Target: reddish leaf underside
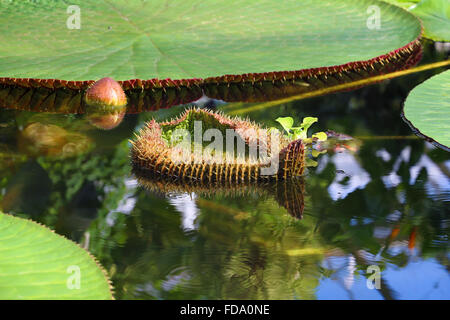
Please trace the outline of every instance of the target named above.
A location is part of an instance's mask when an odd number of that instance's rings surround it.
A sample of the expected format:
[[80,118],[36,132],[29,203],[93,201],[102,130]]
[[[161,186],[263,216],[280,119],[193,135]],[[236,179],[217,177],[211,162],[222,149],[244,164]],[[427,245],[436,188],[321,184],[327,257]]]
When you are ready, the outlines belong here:
[[[128,97],[127,113],[137,113],[156,110],[195,101],[204,94],[209,97],[226,101],[234,101],[253,102],[275,100],[280,98],[312,91],[339,84],[343,84],[369,77],[409,68],[415,65],[420,61],[422,54],[420,37],[400,48],[369,60],[353,62],[337,66],[287,71],[259,73],[251,73],[239,75],[227,75],[202,79],[198,78],[177,80],[167,79],[153,79],[147,80],[135,79],[124,81],[118,81]],[[0,81],[0,107],[32,111],[40,111],[60,113],[84,113],[86,105],[84,99],[85,91],[96,81],[70,81],[54,79],[14,78],[2,77]]]

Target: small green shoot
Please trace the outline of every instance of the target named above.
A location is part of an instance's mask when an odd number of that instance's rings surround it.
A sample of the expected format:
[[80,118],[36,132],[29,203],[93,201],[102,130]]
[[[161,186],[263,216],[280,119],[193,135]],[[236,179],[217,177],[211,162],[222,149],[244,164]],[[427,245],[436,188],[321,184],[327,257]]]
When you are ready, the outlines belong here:
[[300,126],[294,128],[294,121],[292,117],[280,117],[275,120],[282,126],[285,131],[285,133],[289,138],[293,140],[302,139],[306,144],[310,144],[314,138],[320,141],[327,141],[327,136],[325,132],[319,132],[312,135],[310,139],[309,137],[308,139],[307,132],[311,125],[318,121],[318,118],[314,117],[305,117],[302,122]]
[[[318,157],[321,153],[325,153],[326,150],[321,151],[315,150],[312,146],[313,141],[327,141],[327,134],[324,132],[319,132],[315,133],[308,139],[308,130],[311,126],[313,124],[319,120],[315,117],[305,117],[299,127],[294,127],[294,119],[291,117],[280,117],[275,120],[282,126],[285,131],[285,135],[292,140],[302,139],[305,144],[310,151],[311,158],[307,156],[306,163],[307,167],[317,167],[317,162],[312,159]],[[273,127],[269,130],[278,130]]]

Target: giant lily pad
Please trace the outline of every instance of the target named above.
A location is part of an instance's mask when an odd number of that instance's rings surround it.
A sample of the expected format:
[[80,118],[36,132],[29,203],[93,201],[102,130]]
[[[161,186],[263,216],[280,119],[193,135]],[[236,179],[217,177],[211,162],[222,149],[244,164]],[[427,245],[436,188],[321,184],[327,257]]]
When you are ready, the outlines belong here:
[[429,79],[412,90],[405,102],[404,109],[404,116],[409,124],[415,132],[433,142],[439,146],[450,151],[450,71],[446,71]]
[[385,1],[395,5],[401,7],[405,9],[409,9],[414,7],[420,0],[383,0]]
[[[201,87],[214,96],[220,95],[220,88],[214,88],[219,84],[240,84],[235,91],[253,91],[247,87],[257,82],[282,82],[288,80],[301,89],[333,84],[409,66],[417,61],[418,41],[421,32],[420,23],[414,16],[399,8],[381,1],[365,0],[309,0],[287,1],[264,0],[252,1],[229,0],[197,2],[178,0],[154,0],[145,2],[88,0],[70,2],[79,7],[79,29],[71,29],[77,10],[67,12],[68,3],[56,1],[0,1],[0,13],[7,28],[0,34],[0,83],[25,87],[86,89],[93,81],[107,76],[118,80],[126,91],[133,89],[149,89],[149,95],[167,94],[157,91],[162,88],[175,88],[183,94],[192,87]],[[378,8],[382,24],[374,23],[374,13],[368,9],[375,4]]]
[[450,2],[446,0],[384,0],[388,2],[408,10],[421,19],[424,29],[424,36],[437,41],[450,41]]
[[0,299],[112,299],[112,294],[109,281],[104,271],[89,253],[70,241],[54,233],[50,230],[38,224],[31,221],[0,213]]

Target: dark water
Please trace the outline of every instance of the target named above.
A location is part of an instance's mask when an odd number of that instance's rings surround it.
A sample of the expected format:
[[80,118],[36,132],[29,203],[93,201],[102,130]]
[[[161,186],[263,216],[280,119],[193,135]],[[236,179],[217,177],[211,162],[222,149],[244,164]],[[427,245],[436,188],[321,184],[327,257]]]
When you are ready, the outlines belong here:
[[[86,247],[96,256],[112,276],[117,299],[450,299],[449,257],[450,197],[450,154],[414,136],[400,116],[402,102],[412,87],[429,77],[433,73],[422,73],[350,92],[335,94],[242,114],[270,126],[275,125],[274,119],[281,116],[291,116],[298,121],[307,115],[320,118],[311,131],[332,130],[352,136],[354,140],[332,147],[317,160],[319,166],[310,168],[304,179],[294,186],[274,185],[238,189],[205,188],[201,190],[187,188],[165,194],[159,188],[143,188],[131,173],[128,138],[150,118],[165,119],[182,112],[184,106],[138,115],[127,115],[117,128],[107,131],[98,129],[83,115],[61,115],[5,110],[0,112],[0,181],[2,210],[42,222]],[[441,60],[446,56],[427,45],[423,62]],[[380,270],[379,288],[370,289],[372,271],[373,265]],[[217,108],[229,114],[239,112],[240,104],[220,104]],[[301,219],[292,214],[292,204],[301,206]]]

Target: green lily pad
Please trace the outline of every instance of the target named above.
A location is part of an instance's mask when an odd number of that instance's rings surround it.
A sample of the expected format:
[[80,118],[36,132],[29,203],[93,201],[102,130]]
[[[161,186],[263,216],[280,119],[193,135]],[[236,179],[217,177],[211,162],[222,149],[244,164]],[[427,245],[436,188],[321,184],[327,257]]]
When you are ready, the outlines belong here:
[[384,0],[390,3],[408,10],[421,19],[424,29],[424,36],[435,41],[450,41],[450,2],[446,0]]
[[[8,78],[61,79],[71,81],[97,80],[103,77],[111,77],[117,80],[164,78],[179,79],[213,78],[225,75],[257,74],[278,71],[288,71],[345,65],[357,61],[371,61],[378,56],[381,60],[397,56],[399,49],[407,50],[420,37],[420,23],[414,16],[399,8],[381,1],[367,0],[317,0],[290,1],[266,0],[250,1],[232,0],[192,2],[183,0],[121,1],[117,0],[99,1],[93,0],[71,1],[70,5],[62,1],[0,1],[0,12],[3,25],[8,25],[0,34],[0,77]],[[369,6],[378,6],[381,23],[378,29],[373,22],[373,12],[368,12]],[[228,82],[225,77],[219,81]],[[316,70],[320,74],[325,70]]]
[[383,0],[385,1],[395,5],[401,7],[405,9],[409,9],[411,8],[421,0]]
[[89,253],[72,242],[44,227],[32,221],[0,213],[0,299],[113,299],[109,281],[104,271]]
[[449,151],[450,141],[450,71],[446,71],[429,79],[416,87],[411,91],[404,104],[404,116],[407,122],[416,133],[435,143],[437,145]]
[[410,12],[418,16],[422,21],[424,26],[425,32],[425,36],[436,41],[450,41],[450,1],[446,0],[422,0],[415,6],[410,9]]

